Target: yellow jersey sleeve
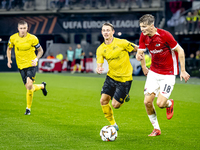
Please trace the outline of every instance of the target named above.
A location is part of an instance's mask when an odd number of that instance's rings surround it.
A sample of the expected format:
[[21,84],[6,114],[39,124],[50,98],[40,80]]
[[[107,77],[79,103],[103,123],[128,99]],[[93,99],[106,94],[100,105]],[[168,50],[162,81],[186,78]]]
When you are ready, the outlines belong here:
[[102,45],[104,44],[101,44],[97,49],[96,54],[97,64],[99,64],[104,63],[104,59],[103,55],[102,51],[103,53],[103,46]]

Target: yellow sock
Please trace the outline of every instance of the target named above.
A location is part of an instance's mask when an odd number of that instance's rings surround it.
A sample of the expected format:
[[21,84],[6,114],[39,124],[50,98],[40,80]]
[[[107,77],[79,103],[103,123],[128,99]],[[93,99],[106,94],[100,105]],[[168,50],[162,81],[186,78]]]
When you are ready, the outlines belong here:
[[79,65],[78,71],[81,72],[81,65]]
[[74,67],[73,71],[76,71],[76,65],[74,65]]
[[43,85],[41,84],[33,84],[33,90],[34,92],[39,90],[42,89]]
[[102,107],[103,112],[105,116],[112,126],[113,125],[116,123],[114,119],[113,112],[113,111],[109,103],[106,105],[101,105]]
[[33,92],[34,92],[32,88],[31,90],[27,90],[26,99],[27,97],[27,108],[30,109],[32,104],[33,96]]

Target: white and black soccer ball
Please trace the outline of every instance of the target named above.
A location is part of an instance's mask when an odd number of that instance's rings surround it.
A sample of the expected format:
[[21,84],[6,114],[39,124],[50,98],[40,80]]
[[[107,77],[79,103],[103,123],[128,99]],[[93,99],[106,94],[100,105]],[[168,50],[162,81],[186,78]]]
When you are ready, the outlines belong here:
[[100,136],[103,141],[115,141],[117,137],[117,130],[112,126],[105,126],[101,129],[100,134]]

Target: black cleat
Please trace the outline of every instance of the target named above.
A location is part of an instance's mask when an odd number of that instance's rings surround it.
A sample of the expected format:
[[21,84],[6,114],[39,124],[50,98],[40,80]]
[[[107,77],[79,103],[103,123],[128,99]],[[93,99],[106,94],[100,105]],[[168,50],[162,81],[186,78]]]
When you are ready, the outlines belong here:
[[46,86],[46,82],[42,82],[43,86],[44,84],[44,89],[42,89],[43,95],[46,96],[47,94]]
[[26,108],[26,111],[24,115],[30,115],[30,109]]

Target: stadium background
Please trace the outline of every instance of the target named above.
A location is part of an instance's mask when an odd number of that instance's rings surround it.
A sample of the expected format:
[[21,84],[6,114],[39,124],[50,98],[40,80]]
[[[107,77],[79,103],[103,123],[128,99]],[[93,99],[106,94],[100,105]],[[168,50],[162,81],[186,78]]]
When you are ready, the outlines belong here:
[[[43,56],[45,58],[51,52],[55,55],[59,50],[64,56],[70,44],[75,50],[76,44],[80,43],[88,58],[89,51],[95,53],[97,48],[103,40],[100,29],[103,22],[108,21],[112,23],[115,27],[115,36],[117,37],[124,38],[138,44],[140,32],[138,20],[143,14],[149,13],[155,16],[156,20],[155,25],[156,27],[165,29],[172,33],[181,46],[184,48],[187,60],[186,61],[186,69],[191,75],[200,77],[199,69],[200,67],[200,63],[198,59],[195,63],[189,58],[191,53],[196,53],[196,51],[200,49],[199,34],[194,32],[191,33],[187,32],[187,28],[181,28],[181,26],[187,24],[186,19],[183,24],[180,19],[187,16],[187,12],[199,9],[200,5],[200,1],[190,0],[184,0],[180,1],[172,0],[118,0],[116,1],[112,0],[108,1],[104,0],[57,0],[57,2],[54,0],[13,0],[12,3],[7,2],[4,7],[2,0],[1,2],[0,17],[0,37],[2,40],[0,43],[0,71],[16,71],[17,69],[15,64],[12,69],[8,69],[6,65],[6,49],[9,36],[16,32],[17,32],[17,22],[22,19],[28,22],[29,26],[29,32],[36,35],[39,39],[42,46],[45,52]],[[48,43],[58,44],[52,49],[48,50],[49,47]],[[182,10],[180,14],[176,13],[180,10]],[[61,48],[64,43],[65,49]],[[171,21],[170,25],[167,23]]]

